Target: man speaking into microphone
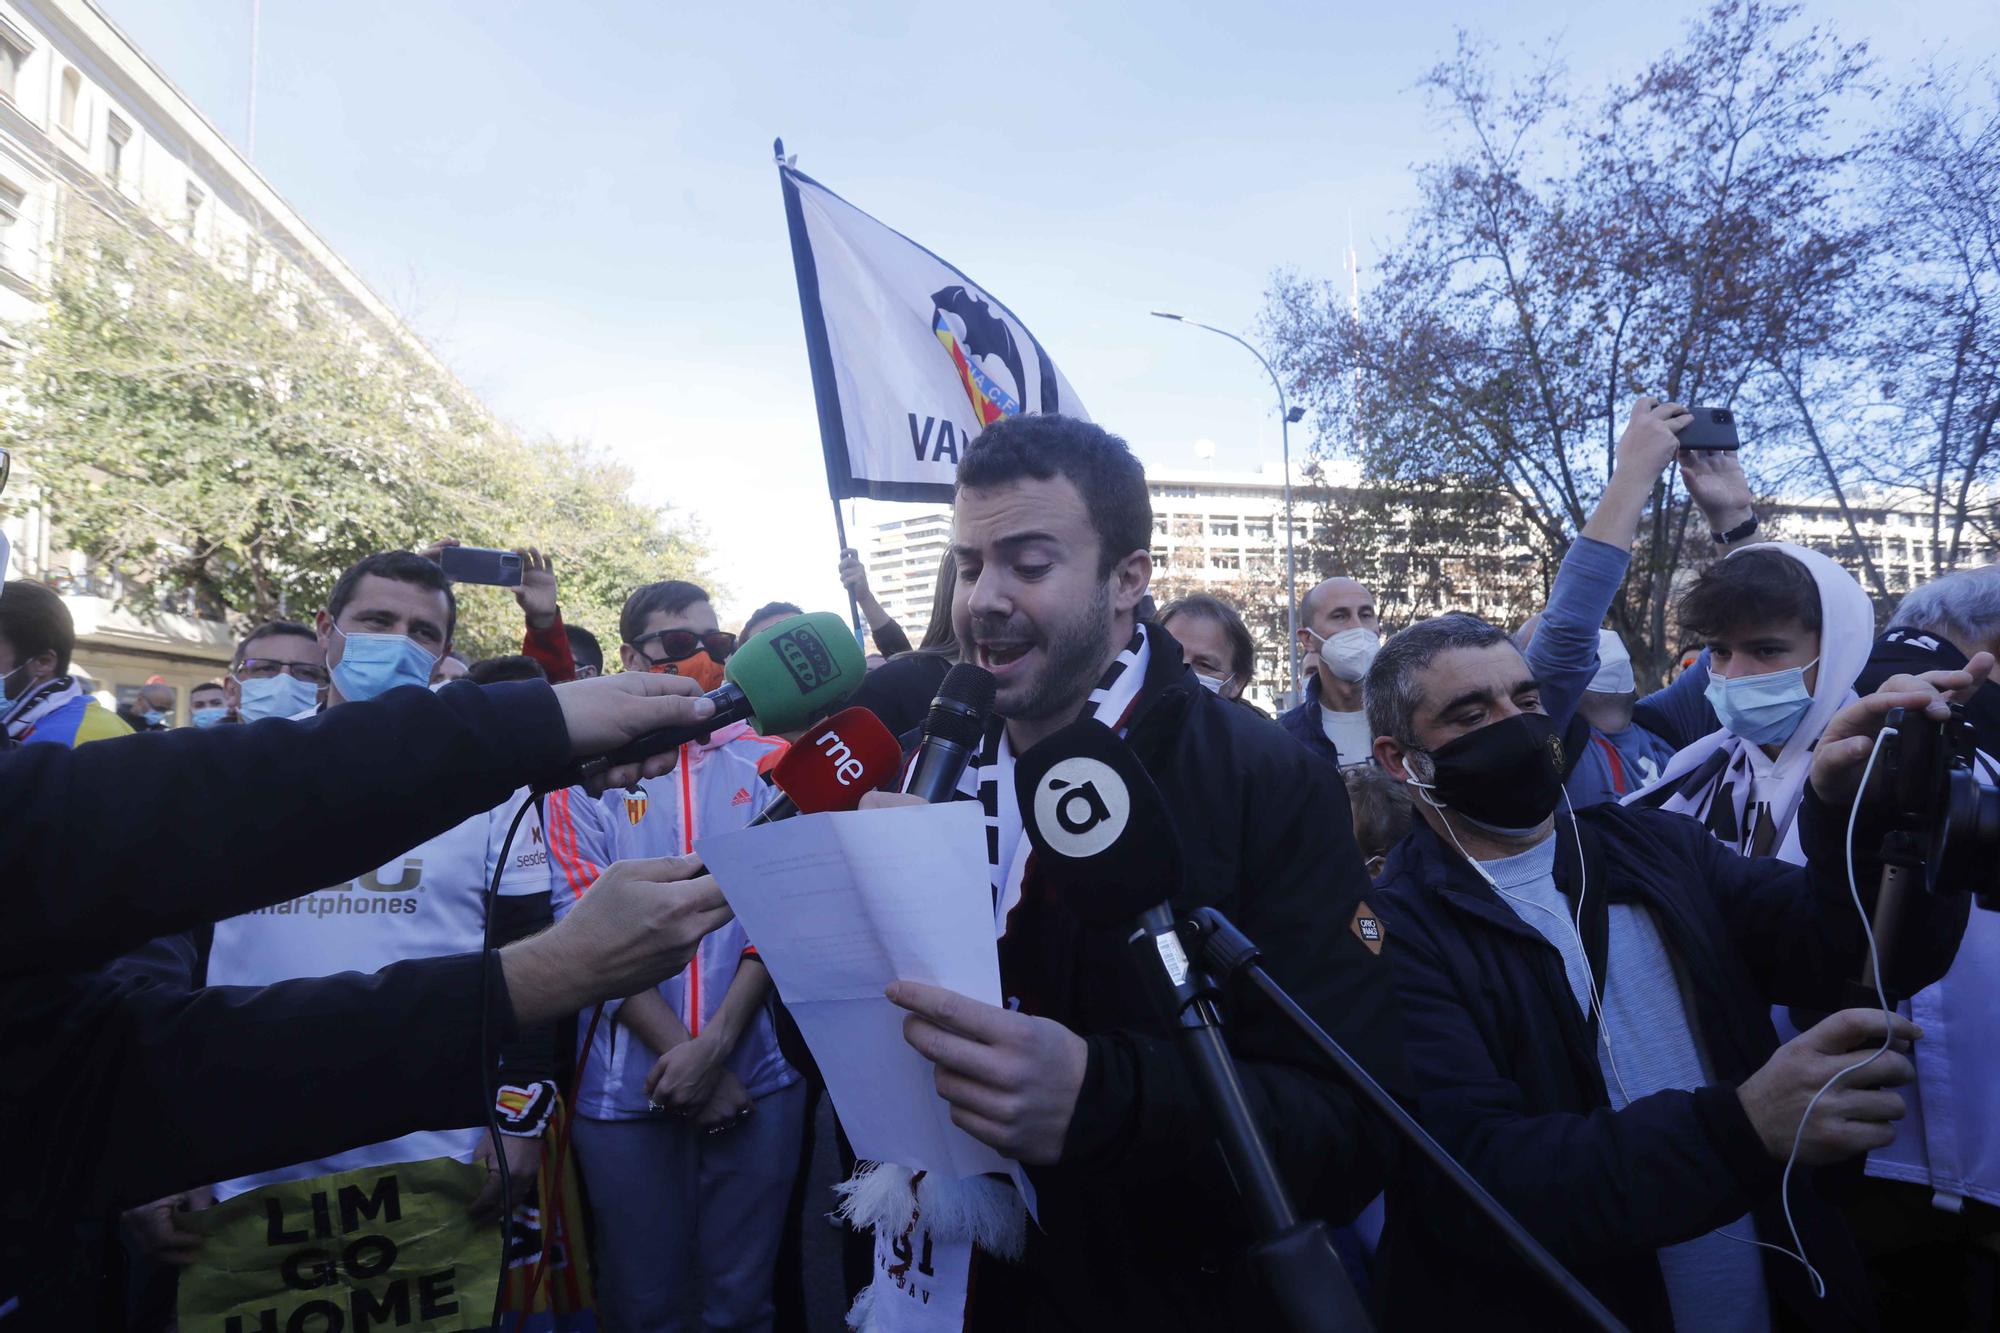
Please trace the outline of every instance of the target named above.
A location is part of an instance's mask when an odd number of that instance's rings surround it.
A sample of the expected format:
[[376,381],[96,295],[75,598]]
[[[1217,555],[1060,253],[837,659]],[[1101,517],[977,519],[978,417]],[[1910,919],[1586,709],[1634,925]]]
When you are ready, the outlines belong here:
[[[1019,1261],[974,1255],[964,1327],[975,1329],[1207,1328],[1272,1326],[1242,1262],[1250,1231],[1196,1089],[1119,931],[1086,929],[1040,882],[1015,795],[1015,759],[1078,717],[1095,717],[1124,737],[1159,788],[1185,847],[1185,878],[1172,907],[1218,906],[1262,947],[1270,972],[1384,1084],[1403,1088],[1400,1028],[1343,789],[1333,768],[1315,761],[1276,726],[1205,691],[1166,632],[1134,617],[1150,581],[1152,516],[1143,469],[1122,440],[1089,423],[1058,416],[1012,416],[988,428],[969,449],[958,471],[952,540],[958,580],[952,618],[965,658],[994,675],[995,711],[957,793],[984,806],[1005,1008],[915,982],[897,982],[889,997],[907,1011],[905,1038],[935,1066],[935,1085],[961,1128],[1027,1167],[1039,1207]],[[1225,1032],[1260,1130],[1300,1211],[1344,1222],[1380,1190],[1395,1150],[1387,1129],[1371,1122],[1271,1009],[1252,1001],[1224,1004]],[[1070,800],[1062,813],[1071,824],[1092,818],[1088,800]]]

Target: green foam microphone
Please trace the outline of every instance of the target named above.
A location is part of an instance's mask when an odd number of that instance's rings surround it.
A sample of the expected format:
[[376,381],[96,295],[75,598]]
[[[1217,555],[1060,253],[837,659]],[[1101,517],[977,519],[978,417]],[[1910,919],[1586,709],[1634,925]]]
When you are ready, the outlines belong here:
[[737,647],[724,664],[724,684],[706,693],[716,711],[701,723],[649,732],[609,754],[572,765],[556,782],[557,787],[585,784],[611,767],[639,762],[739,721],[748,721],[758,733],[771,734],[800,730],[843,701],[859,687],[867,668],[864,657],[847,622],[834,613],[816,611],[779,621]]

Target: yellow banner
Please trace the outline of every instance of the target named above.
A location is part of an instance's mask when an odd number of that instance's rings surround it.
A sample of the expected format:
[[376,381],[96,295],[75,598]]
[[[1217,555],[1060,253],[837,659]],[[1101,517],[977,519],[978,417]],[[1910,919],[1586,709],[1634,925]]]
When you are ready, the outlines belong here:
[[181,1215],[176,1223],[206,1235],[197,1262],[180,1277],[178,1310],[181,1333],[363,1333],[370,1330],[441,1331],[489,1328],[499,1274],[500,1240],[497,1222],[476,1226],[466,1210],[488,1177],[484,1166],[437,1159],[343,1172],[249,1191],[209,1210]]

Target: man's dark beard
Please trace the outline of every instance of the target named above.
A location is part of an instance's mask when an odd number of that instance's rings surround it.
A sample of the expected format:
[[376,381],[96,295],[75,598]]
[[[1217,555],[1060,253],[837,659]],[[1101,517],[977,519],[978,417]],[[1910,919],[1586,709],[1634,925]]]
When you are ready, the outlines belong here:
[[1105,668],[1112,616],[1109,584],[1100,581],[1090,602],[1059,626],[1047,631],[1044,669],[1030,685],[1026,697],[1005,712],[1006,717],[1028,720],[1047,718],[1075,708],[1096,685]]

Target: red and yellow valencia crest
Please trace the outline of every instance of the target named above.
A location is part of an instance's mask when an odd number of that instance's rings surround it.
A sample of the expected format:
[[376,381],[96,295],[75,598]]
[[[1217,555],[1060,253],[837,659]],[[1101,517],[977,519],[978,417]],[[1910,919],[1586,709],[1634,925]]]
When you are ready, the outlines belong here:
[[635,826],[641,822],[646,812],[648,804],[648,795],[643,791],[628,791],[625,795],[624,804],[629,823]]

